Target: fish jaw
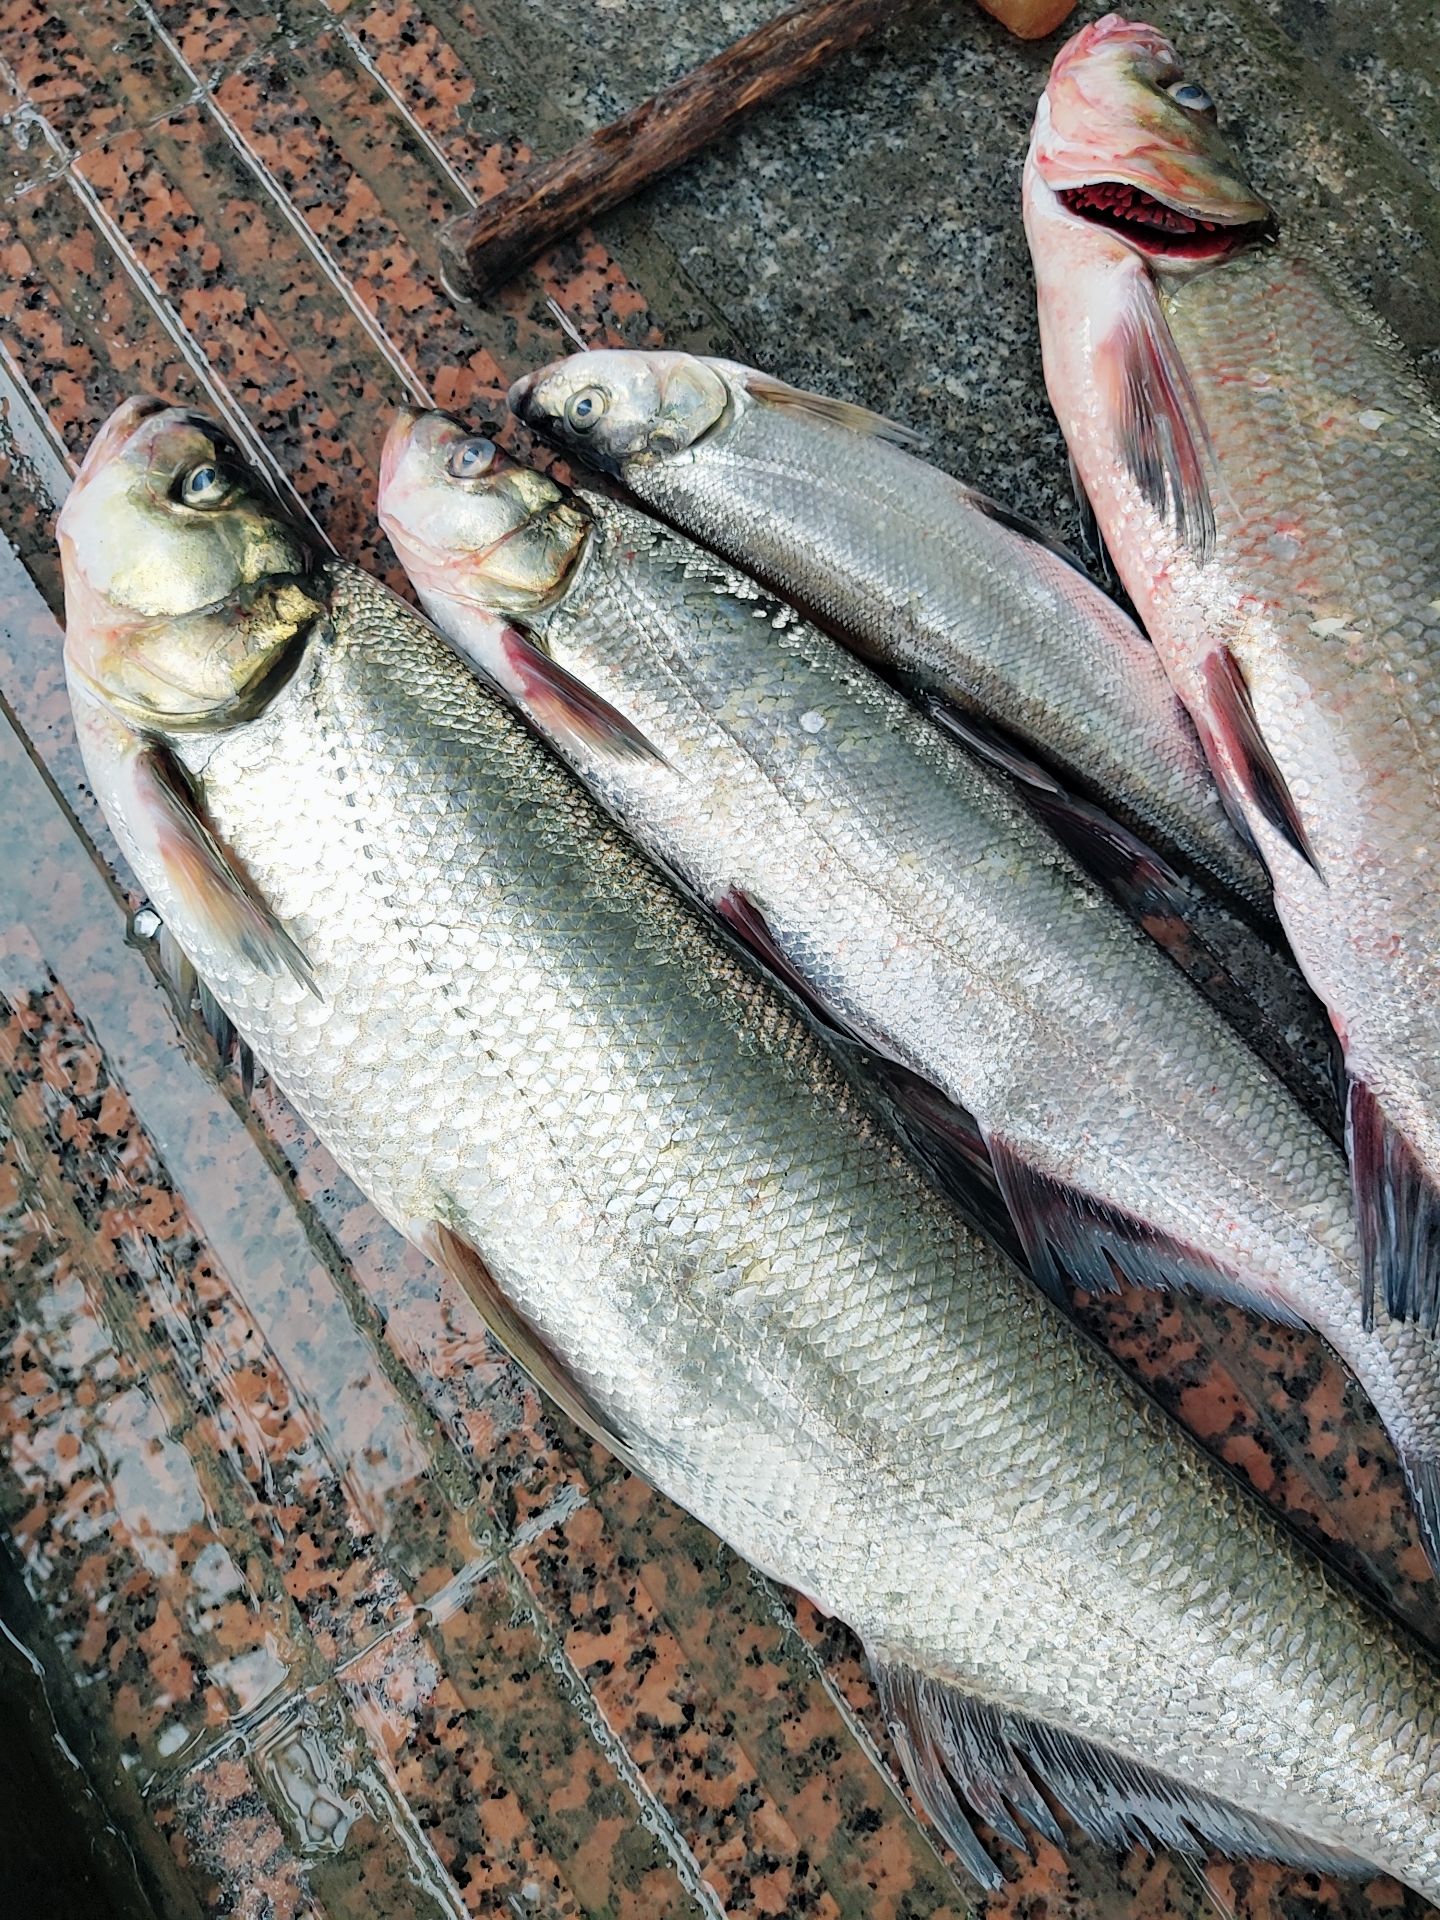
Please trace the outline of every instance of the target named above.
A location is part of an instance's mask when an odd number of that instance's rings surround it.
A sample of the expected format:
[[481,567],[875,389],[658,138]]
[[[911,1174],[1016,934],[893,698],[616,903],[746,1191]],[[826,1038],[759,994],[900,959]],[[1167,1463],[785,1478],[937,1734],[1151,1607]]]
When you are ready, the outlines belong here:
[[1109,491],[1115,463],[1111,410],[1096,378],[1097,348],[1112,336],[1128,298],[1147,269],[1133,248],[1118,236],[1084,222],[1069,214],[1041,174],[1032,145],[1023,173],[1023,217],[1036,280],[1043,367],[1048,395],[1087,495],[1098,512],[1097,489]]
[[1095,230],[1111,233],[1156,268],[1179,273],[1213,264],[1274,231],[1274,212],[1252,186],[1208,106],[1202,111],[1180,103],[1191,93],[1209,99],[1185,79],[1176,49],[1152,27],[1110,15],[1082,30],[1060,51],[1037,109],[1028,156],[1035,173],[1068,217]]

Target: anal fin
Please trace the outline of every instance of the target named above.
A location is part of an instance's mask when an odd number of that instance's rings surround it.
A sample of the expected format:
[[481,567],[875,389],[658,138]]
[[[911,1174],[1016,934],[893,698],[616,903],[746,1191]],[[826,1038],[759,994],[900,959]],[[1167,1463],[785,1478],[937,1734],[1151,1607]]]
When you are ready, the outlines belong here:
[[1363,1080],[1351,1077],[1347,1087],[1346,1136],[1360,1232],[1366,1325],[1373,1324],[1377,1285],[1390,1317],[1400,1321],[1415,1322],[1432,1334],[1440,1325],[1440,1189],[1409,1139],[1388,1118],[1374,1092]]
[[1226,646],[1216,647],[1205,660],[1203,672],[1212,730],[1218,734],[1221,749],[1251,805],[1318,874],[1320,867],[1294,799],[1260,729],[1250,690],[1238,661]]
[[1353,1854],[1307,1837],[1063,1730],[977,1699],[906,1666],[870,1656],[884,1715],[913,1789],[951,1849],[981,1885],[998,1891],[1004,1878],[970,1825],[976,1817],[1014,1846],[1027,1846],[1019,1822],[1062,1846],[1065,1839],[1046,1800],[1047,1795],[1088,1839],[1117,1851],[1164,1848],[1182,1858],[1216,1853],[1234,1858],[1265,1858],[1307,1870],[1368,1877],[1374,1867]]
[[992,1163],[1024,1246],[1032,1276],[1049,1296],[1067,1305],[1070,1283],[1087,1292],[1116,1292],[1126,1283],[1167,1291],[1182,1288],[1234,1302],[1270,1320],[1295,1325],[1304,1324],[1288,1305],[1261,1291],[1198,1250],[1180,1242],[1153,1225],[1038,1170],[1000,1136],[987,1136]]
[[424,1251],[462,1286],[499,1342],[564,1413],[627,1465],[634,1465],[628,1445],[532,1322],[505,1295],[481,1256],[456,1230],[438,1220],[416,1238]]

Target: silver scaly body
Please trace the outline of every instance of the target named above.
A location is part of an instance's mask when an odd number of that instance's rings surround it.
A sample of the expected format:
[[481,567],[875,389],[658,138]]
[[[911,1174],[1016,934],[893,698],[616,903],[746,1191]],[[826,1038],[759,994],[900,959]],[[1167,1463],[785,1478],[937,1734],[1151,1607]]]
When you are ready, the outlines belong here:
[[[1212,1010],[1055,843],[1000,778],[954,746],[871,672],[748,581],[649,517],[594,495],[578,494],[593,527],[557,598],[524,618],[550,657],[636,726],[662,758],[644,759],[557,737],[558,749],[655,858],[711,905],[738,896],[758,911],[785,967],[848,1033],[927,1080],[979,1122],[1038,1273],[1055,1261],[1093,1286],[1114,1285],[1105,1251],[1139,1281],[1195,1284],[1317,1328],[1354,1369],[1394,1438],[1428,1520],[1440,1431],[1440,1348],[1416,1328],[1388,1323],[1366,1330],[1349,1184],[1342,1155]],[[465,647],[467,608],[432,588],[425,597],[435,620]],[[1097,1214],[1106,1208],[1129,1224],[1110,1239]]]
[[799,407],[769,405],[746,394],[743,369],[712,361],[732,394],[731,411],[719,426],[682,453],[626,460],[621,474],[637,498],[701,541],[766,581],[864,654],[889,663],[913,689],[937,693],[964,711],[996,722],[1067,783],[1113,814],[1145,841],[1253,905],[1269,902],[1264,870],[1227,820],[1192,727],[1149,644],[1130,618],[1075,565],[973,491],[883,437],[854,430]]
[[317,991],[212,947],[126,821],[115,775],[118,723],[77,683],[76,708],[91,777],[142,882],[269,1072],[388,1216],[413,1233],[438,1218],[463,1235],[600,1408],[639,1468],[757,1563],[851,1621],[877,1657],[1084,1736],[1296,1831],[1312,1849],[1345,1848],[1440,1897],[1440,1682],[1404,1639],[1326,1577],[1313,1559],[1081,1340],[1018,1273],[960,1227],[861,1119],[803,1023],[707,932],[513,715],[476,685],[427,626],[366,577],[335,563],[318,578],[329,607],[291,678],[258,716],[223,733],[174,736],[215,829],[304,949]]

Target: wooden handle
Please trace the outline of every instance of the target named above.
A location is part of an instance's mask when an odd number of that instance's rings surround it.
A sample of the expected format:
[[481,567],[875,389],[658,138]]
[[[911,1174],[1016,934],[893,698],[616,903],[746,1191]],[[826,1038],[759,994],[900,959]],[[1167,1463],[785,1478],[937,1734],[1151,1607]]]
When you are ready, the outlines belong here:
[[556,159],[533,168],[475,211],[446,224],[440,241],[453,287],[479,297],[506,283],[537,254],[695,154],[755,108],[791,88],[896,18],[904,7],[895,0],[811,0],[770,21]]

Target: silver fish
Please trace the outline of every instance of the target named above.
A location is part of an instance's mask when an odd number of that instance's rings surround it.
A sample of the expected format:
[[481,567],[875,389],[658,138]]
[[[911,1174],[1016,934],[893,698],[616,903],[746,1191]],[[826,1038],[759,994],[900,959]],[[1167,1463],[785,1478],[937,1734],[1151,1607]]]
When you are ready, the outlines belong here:
[[1191,1285],[1320,1331],[1352,1367],[1387,1424],[1409,1475],[1432,1556],[1440,1552],[1440,1346],[1413,1326],[1365,1327],[1357,1239],[1343,1157],[1276,1080],[1026,810],[1002,779],[941,736],[900,694],[752,582],[647,515],[516,466],[450,416],[402,412],[383,459],[380,519],[431,615],[465,655],[511,697],[646,849],[724,919],[809,1003],[876,1054],[897,1061],[974,1118],[1037,1280],[1065,1300],[1070,1276],[1092,1290],[1114,1289],[1118,1272],[1142,1284]]
[[212,422],[156,403],[130,403],[98,438],[61,516],[69,679],[86,765],[120,843],[176,938],[267,1069],[388,1218],[458,1271],[493,1324],[561,1403],[754,1562],[852,1623],[870,1650],[901,1750],[943,1833],[988,1886],[1001,1880],[963,1812],[967,1800],[1002,1837],[1061,1832],[1037,1782],[1105,1843],[1264,1854],[1339,1870],[1383,1869],[1440,1898],[1440,1673],[1395,1628],[1325,1576],[1316,1560],[1086,1344],[1013,1267],[965,1230],[870,1127],[808,1028],[656,875],[549,752],[411,610],[349,565],[315,559]]
[[1047,386],[1114,559],[1202,736],[1219,780],[1268,861],[1283,928],[1343,1043],[1348,1077],[1348,1135],[1368,1287],[1379,1279],[1389,1311],[1434,1329],[1440,1320],[1440,894],[1435,853],[1440,822],[1440,419],[1395,343],[1323,258],[1282,233],[1216,124],[1214,103],[1156,29],[1110,16],[1080,33],[1059,54],[1037,117],[1026,173],[1026,221],[1037,272]]
[[1253,908],[1269,905],[1264,869],[1228,821],[1192,727],[1145,635],[1044,532],[915,456],[908,432],[858,407],[804,392],[743,365],[677,353],[598,350],[574,355],[515,383],[509,401],[521,420],[587,462],[620,476],[637,498],[687,533],[759,577],[863,654],[896,668],[909,690],[938,698],[961,715],[997,724],[1067,786],[1106,810],[1150,846]]

